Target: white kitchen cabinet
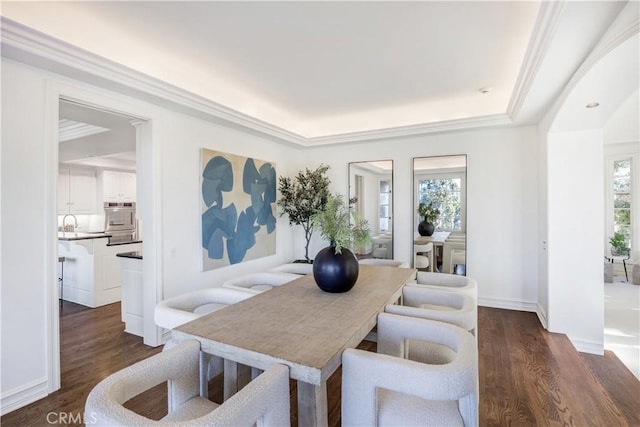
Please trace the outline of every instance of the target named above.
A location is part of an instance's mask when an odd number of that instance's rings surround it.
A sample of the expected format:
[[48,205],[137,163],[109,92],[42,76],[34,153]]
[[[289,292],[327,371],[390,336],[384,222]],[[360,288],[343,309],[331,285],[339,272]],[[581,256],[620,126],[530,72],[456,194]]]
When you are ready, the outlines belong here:
[[103,171],[103,200],[109,202],[135,202],[136,198],[136,174],[134,173],[111,171]]
[[140,259],[122,257],[121,262],[122,279],[121,282],[122,296],[121,300],[122,320],[125,324],[125,332],[143,337],[143,322],[144,318],[143,311],[143,289],[142,260]]
[[86,169],[61,167],[59,170],[58,181],[58,214],[62,215],[67,214],[94,214],[98,213],[97,206],[97,180],[95,170],[91,169]]

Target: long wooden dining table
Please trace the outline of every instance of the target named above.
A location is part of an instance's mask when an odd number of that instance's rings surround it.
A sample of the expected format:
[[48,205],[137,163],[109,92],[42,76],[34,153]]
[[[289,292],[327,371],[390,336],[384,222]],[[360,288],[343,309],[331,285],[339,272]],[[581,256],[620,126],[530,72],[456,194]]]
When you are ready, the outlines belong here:
[[298,400],[298,426],[326,426],[328,422],[326,381],[341,364],[341,354],[347,348],[355,348],[376,325],[378,313],[383,312],[385,305],[394,303],[401,298],[403,285],[415,279],[416,270],[396,267],[361,265],[357,282],[350,291],[343,293],[328,293],[319,289],[310,274],[204,316],[178,327],[172,331],[173,340],[179,341],[194,339],[200,341],[202,352],[225,358],[225,377],[236,363],[263,370],[274,364],[280,363],[289,366],[291,378],[297,380]]

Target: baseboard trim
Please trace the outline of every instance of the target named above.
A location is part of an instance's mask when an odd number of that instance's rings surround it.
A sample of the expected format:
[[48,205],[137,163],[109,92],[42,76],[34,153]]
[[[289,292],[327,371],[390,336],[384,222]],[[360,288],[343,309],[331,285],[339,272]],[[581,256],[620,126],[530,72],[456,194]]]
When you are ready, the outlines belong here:
[[604,347],[603,343],[594,342],[592,341],[586,341],[575,339],[568,335],[567,336],[572,344],[578,352],[587,353],[597,355],[604,355]]
[[525,302],[521,301],[507,300],[491,298],[478,298],[478,305],[486,307],[504,309],[520,311],[533,312],[537,312],[537,304],[532,302]]
[[47,378],[45,377],[33,381],[2,394],[0,398],[0,415],[4,415],[15,410],[23,407],[29,404],[45,397],[49,394],[49,390]]
[[544,311],[541,306],[538,303],[536,306],[536,313],[544,329],[548,329],[548,325],[546,315]]

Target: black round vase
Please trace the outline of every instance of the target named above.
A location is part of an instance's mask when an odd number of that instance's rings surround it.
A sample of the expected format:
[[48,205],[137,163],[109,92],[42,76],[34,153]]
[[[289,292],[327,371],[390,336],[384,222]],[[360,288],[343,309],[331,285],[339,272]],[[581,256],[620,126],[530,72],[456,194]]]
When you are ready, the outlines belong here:
[[429,223],[425,221],[421,221],[418,225],[418,231],[421,236],[430,236],[433,234],[435,230],[435,226],[431,223]]
[[343,247],[340,254],[335,254],[335,244],[321,250],[316,256],[313,263],[313,276],[318,287],[325,292],[336,293],[348,292],[356,283],[359,271],[359,264],[354,254],[348,249]]

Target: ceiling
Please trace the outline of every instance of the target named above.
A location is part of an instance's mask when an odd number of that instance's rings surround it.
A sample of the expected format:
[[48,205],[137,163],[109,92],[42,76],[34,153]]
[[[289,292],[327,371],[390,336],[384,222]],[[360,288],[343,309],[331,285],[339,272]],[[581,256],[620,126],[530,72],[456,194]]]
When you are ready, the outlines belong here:
[[2,2],[2,16],[228,108],[310,141],[333,136],[398,128],[501,118],[504,123],[536,123],[544,106],[558,93],[623,6],[624,2],[462,1],[377,2],[213,2],[133,2],[129,1],[95,2]]

